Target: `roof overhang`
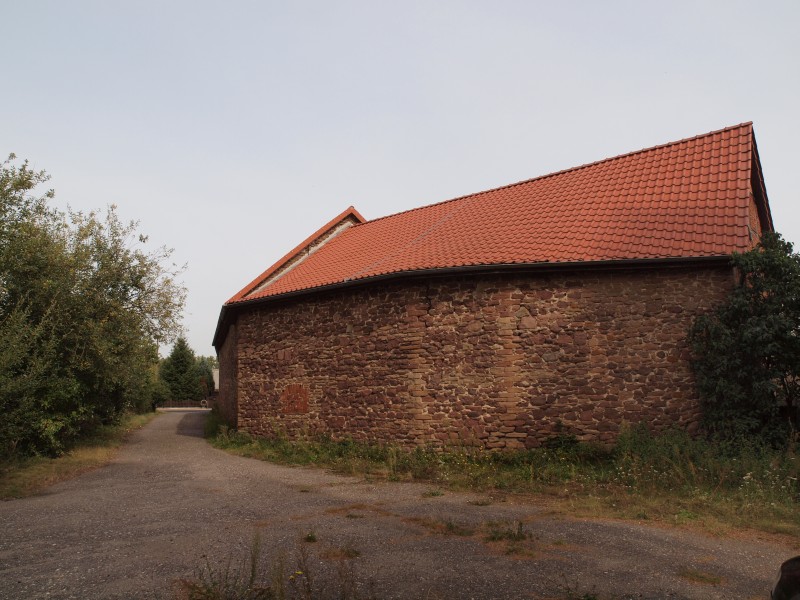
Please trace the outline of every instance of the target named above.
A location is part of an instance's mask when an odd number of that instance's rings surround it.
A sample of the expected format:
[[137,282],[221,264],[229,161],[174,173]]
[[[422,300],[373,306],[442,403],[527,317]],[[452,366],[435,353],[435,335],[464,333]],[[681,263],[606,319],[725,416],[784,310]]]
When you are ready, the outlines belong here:
[[369,285],[376,283],[402,279],[410,279],[470,274],[546,273],[555,272],[637,270],[699,266],[723,266],[731,264],[731,255],[634,259],[619,259],[592,261],[523,263],[480,265],[468,265],[453,267],[414,270],[390,273],[268,296],[226,303],[221,309],[212,345],[219,351],[227,333],[226,329],[237,312],[257,305],[274,303],[300,297],[312,296],[332,291]]

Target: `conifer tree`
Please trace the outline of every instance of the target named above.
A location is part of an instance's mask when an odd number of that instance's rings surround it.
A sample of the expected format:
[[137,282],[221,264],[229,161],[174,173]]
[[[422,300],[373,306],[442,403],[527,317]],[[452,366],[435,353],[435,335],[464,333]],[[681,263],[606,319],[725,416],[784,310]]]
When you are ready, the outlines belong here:
[[204,396],[196,364],[195,354],[184,337],[179,337],[175,343],[169,356],[161,363],[160,376],[168,386],[171,396],[171,400],[181,402],[199,400]]

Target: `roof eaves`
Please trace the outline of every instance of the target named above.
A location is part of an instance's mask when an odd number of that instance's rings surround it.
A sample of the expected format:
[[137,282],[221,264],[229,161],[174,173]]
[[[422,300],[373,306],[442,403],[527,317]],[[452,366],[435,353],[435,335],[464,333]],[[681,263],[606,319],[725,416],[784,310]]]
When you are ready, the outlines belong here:
[[294,290],[278,294],[262,296],[250,299],[245,299],[224,305],[232,308],[286,299],[304,295],[310,295],[332,290],[363,285],[393,279],[473,273],[541,272],[545,271],[610,270],[653,267],[684,266],[703,264],[722,264],[731,261],[731,254],[696,256],[597,260],[562,262],[512,263],[469,265],[390,272],[354,279],[348,279],[338,282]]
[[618,259],[595,261],[578,261],[566,263],[550,262],[477,265],[395,272],[303,289],[270,296],[262,296],[251,299],[240,300],[234,303],[226,303],[221,309],[212,344],[218,351],[227,336],[225,326],[230,312],[258,304],[276,302],[301,296],[312,295],[345,288],[356,287],[378,282],[397,279],[430,276],[442,276],[471,273],[546,272],[559,271],[573,271],[591,269],[607,270],[658,267],[676,267],[696,265],[723,265],[730,262],[731,254],[720,255],[635,259]]

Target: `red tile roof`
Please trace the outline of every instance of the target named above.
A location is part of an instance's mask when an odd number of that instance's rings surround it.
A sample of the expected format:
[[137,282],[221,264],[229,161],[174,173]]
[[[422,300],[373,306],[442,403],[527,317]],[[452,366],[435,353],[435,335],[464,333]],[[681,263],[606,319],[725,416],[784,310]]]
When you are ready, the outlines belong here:
[[[751,122],[726,129],[596,162],[556,173],[357,224],[330,239],[302,261],[265,285],[259,285],[349,213],[342,213],[233,297],[229,304],[386,275],[465,266],[556,263],[590,263],[602,261],[726,256],[753,246],[750,233],[751,169],[760,169]],[[762,228],[771,229],[768,205],[763,197]]]
[[337,227],[344,223],[362,223],[366,221],[363,217],[354,207],[350,206],[307,238],[265,271],[258,276],[229,300],[229,304],[243,299],[257,289],[270,278],[280,272],[282,268],[300,263],[296,259],[300,258],[304,252],[310,255],[309,251],[317,240],[323,243],[331,240],[337,233]]

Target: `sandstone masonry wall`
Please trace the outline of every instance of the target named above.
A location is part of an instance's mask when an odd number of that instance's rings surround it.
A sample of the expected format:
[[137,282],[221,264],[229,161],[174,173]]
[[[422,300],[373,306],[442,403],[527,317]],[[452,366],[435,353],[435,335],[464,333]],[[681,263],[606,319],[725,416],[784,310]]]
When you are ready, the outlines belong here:
[[409,447],[419,445],[479,444],[489,448],[533,448],[557,433],[575,434],[580,440],[613,442],[623,422],[644,422],[656,429],[674,425],[695,430],[700,414],[688,361],[686,333],[694,317],[721,301],[734,284],[728,268],[663,268],[659,269],[558,274],[470,275],[375,284],[248,307],[238,314],[235,330],[222,345],[220,396],[237,411],[239,428],[257,435],[326,433],[336,438],[394,442]]
[[237,364],[237,333],[235,325],[230,325],[225,340],[218,353],[218,359],[220,364],[219,385],[217,400],[217,407],[223,420],[233,427],[237,427],[237,383],[236,376],[238,371]]

